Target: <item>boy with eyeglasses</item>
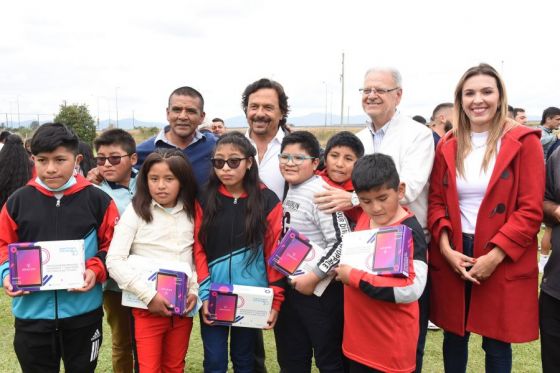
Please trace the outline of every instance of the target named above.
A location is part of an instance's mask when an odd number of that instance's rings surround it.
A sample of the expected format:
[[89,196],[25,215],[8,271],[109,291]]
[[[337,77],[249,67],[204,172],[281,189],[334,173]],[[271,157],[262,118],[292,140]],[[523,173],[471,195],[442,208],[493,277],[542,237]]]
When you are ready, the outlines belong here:
[[[121,216],[136,192],[136,176],[138,171],[132,167],[137,163],[136,144],[134,138],[127,132],[121,129],[109,129],[101,134],[94,142],[97,168],[90,171],[87,177],[114,200]],[[105,311],[107,315],[107,320],[112,332],[112,359],[113,371],[117,373],[132,373],[133,367],[132,346],[130,328],[130,309],[121,305],[122,292],[113,279],[109,278],[105,284],[103,298]]]
[[283,229],[294,228],[320,247],[324,249],[324,254],[319,260],[313,271],[297,277],[291,281],[292,288],[286,289],[285,298],[275,329],[275,333],[278,361],[282,371],[291,372],[310,372],[313,355],[318,369],[323,372],[342,372],[344,368],[342,351],[343,301],[342,284],[332,281],[320,297],[313,295],[314,288],[322,279],[326,278],[339,261],[342,236],[349,231],[349,226],[343,212],[325,213],[319,210],[314,202],[314,194],[325,190],[326,181],[314,173],[319,163],[320,146],[314,135],[306,131],[296,131],[284,137],[279,155],[280,171],[290,187],[283,202]]

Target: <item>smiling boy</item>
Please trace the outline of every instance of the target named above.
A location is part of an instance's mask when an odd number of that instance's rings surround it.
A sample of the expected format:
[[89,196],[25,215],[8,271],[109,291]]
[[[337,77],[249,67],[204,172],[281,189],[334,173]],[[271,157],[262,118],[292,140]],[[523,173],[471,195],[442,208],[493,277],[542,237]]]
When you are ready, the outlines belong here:
[[306,131],[296,131],[284,137],[279,156],[280,170],[289,186],[283,205],[284,214],[283,221],[284,231],[292,227],[323,249],[325,254],[321,257],[313,271],[296,277],[291,283],[293,288],[286,289],[285,300],[275,330],[278,359],[282,371],[293,372],[310,371],[312,355],[320,371],[331,372],[343,371],[343,358],[341,349],[343,314],[342,300],[343,299],[341,283],[331,282],[320,298],[312,294],[315,287],[339,262],[342,236],[349,231],[349,225],[343,213],[339,212],[330,214],[320,211],[313,201],[314,194],[323,190],[327,184],[321,177],[314,174],[319,162],[320,145],[314,135]]

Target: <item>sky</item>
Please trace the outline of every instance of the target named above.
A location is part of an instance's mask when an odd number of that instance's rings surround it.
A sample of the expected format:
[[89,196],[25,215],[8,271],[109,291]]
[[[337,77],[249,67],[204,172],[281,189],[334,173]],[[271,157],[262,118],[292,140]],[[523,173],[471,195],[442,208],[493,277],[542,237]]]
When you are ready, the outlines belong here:
[[345,56],[344,115],[363,115],[358,90],[362,85],[365,71],[372,66],[394,66],[403,75],[403,97],[399,108],[403,114],[428,116],[438,103],[452,100],[456,83],[467,68],[484,61],[492,65],[504,76],[510,105],[525,108],[530,116],[539,117],[547,106],[560,106],[559,21],[560,2],[539,0],[525,1],[408,1],[313,1],[218,0],[196,1],[47,1],[3,1],[0,25],[0,122],[11,121],[34,119],[50,121],[63,102],[87,104],[93,117],[115,121],[117,117],[164,123],[168,96],[177,87],[188,85],[200,91],[205,99],[205,110],[208,121],[214,117],[228,118],[243,115],[240,104],[242,92],[248,84],[263,77],[274,79],[283,85],[288,96],[292,117],[314,113],[341,114],[341,58]]

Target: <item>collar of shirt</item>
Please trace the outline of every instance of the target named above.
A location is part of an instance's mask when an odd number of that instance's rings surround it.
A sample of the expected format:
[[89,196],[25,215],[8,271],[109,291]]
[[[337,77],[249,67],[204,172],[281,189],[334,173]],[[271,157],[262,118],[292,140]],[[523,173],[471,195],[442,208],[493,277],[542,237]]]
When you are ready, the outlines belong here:
[[395,110],[395,113],[391,119],[382,127],[375,132],[373,122],[369,121],[367,126],[372,136],[373,140],[373,147],[375,152],[377,152],[382,142],[384,137],[392,123],[393,123],[397,120],[399,116],[399,112]]
[[[275,143],[279,146],[280,146],[285,136],[284,132],[280,126],[275,136],[271,139],[270,143],[267,146],[267,153],[270,148],[271,143]],[[251,143],[254,146],[258,153],[258,149],[255,142],[253,140],[250,136],[250,128],[246,131],[245,135],[246,137]],[[258,164],[259,157],[257,153],[257,157],[256,158]],[[265,161],[265,157],[263,154],[263,162]]]
[[553,130],[546,127],[542,125],[540,125],[539,128],[541,128],[541,129],[549,134],[553,132]]
[[367,127],[370,131],[370,132],[373,136],[377,136],[381,135],[383,137],[386,133],[390,125],[395,122],[398,118],[400,114],[397,110],[391,119],[382,127],[377,131],[375,131],[374,126],[372,121],[367,121],[368,125]]
[[114,182],[108,181],[106,179],[106,181],[110,188],[114,190],[117,189],[124,189],[131,190],[134,183],[135,185],[136,181],[136,177],[139,171],[134,168],[132,168],[131,173],[131,178],[129,182],[129,186],[127,187],[123,185]]
[[[156,136],[154,143],[157,145],[158,142],[163,142],[174,147],[179,148],[179,147],[171,142],[165,135],[170,129],[169,125],[163,128]],[[204,139],[204,135],[197,129],[198,130],[195,130],[194,136],[191,142],[187,147],[191,146],[195,143],[199,141]]]
[[175,214],[183,210],[183,205],[182,201],[178,200],[176,205],[169,211],[168,208],[166,208],[161,205],[153,199],[152,198],[151,205],[154,209],[156,208],[163,209],[161,210],[168,212],[168,210],[170,214]]

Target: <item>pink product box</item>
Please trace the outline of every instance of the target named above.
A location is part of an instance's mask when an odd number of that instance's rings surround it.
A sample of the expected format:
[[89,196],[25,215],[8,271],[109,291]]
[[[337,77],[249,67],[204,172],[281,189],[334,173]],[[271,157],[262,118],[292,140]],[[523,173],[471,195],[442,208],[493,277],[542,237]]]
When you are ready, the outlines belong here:
[[208,305],[209,319],[213,321],[215,325],[220,325],[237,327],[258,328],[262,328],[268,325],[267,321],[269,317],[272,305],[273,297],[273,290],[269,288],[215,283],[211,283],[209,292]]
[[372,272],[379,275],[392,275],[408,277],[409,273],[409,255],[412,255],[411,251],[412,235],[411,230],[407,227],[403,225],[379,228],[376,234],[371,237],[370,241],[375,241],[375,249],[371,263]]
[[270,265],[280,272],[288,276],[297,274],[296,272],[308,255],[313,249],[308,239],[303,235],[299,233],[291,227],[285,234],[283,238],[269,260],[269,265]]
[[84,284],[85,261],[84,256],[84,240],[67,240],[65,241],[49,241],[18,243],[8,244],[8,252],[10,280],[14,290],[37,291],[70,289],[71,288],[81,288]]
[[161,269],[155,274],[156,278],[156,291],[161,295],[173,306],[172,313],[179,315],[183,314],[186,308],[186,304],[188,292],[188,278],[186,274],[182,272]]

